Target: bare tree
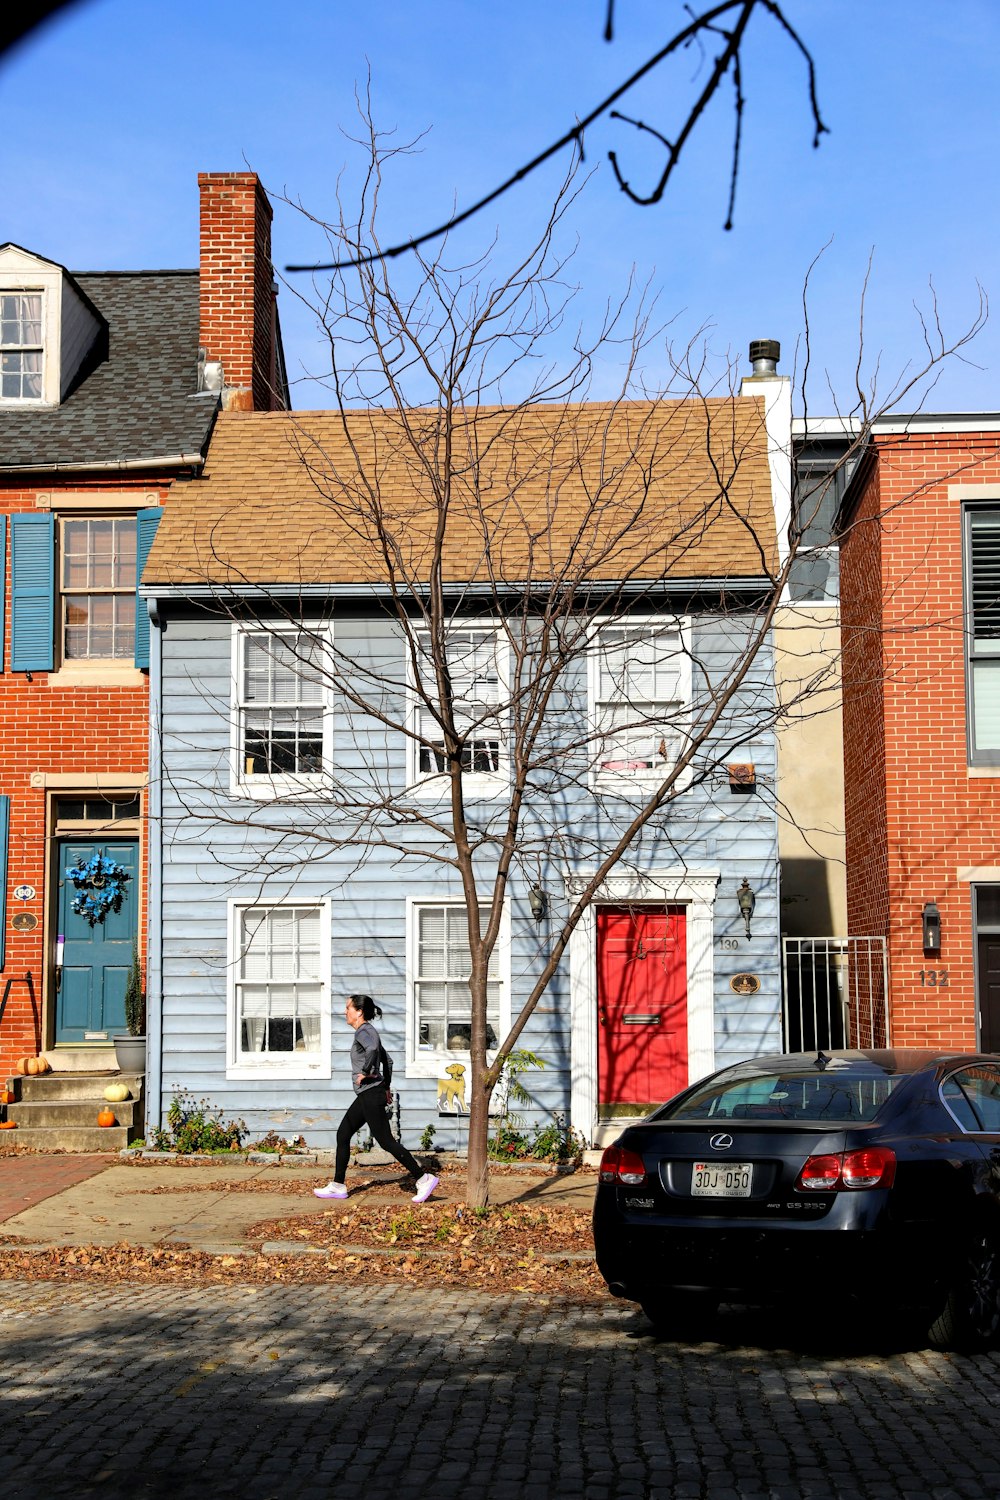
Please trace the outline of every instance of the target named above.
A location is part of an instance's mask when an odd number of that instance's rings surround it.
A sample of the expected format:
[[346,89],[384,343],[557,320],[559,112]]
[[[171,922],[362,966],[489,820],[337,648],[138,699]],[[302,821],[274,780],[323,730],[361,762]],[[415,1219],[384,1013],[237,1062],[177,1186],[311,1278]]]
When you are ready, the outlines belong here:
[[[205,840],[204,825],[230,816],[247,837],[227,866],[246,878],[254,847],[266,848],[257,870],[262,882],[296,874],[305,861],[335,854],[344,880],[368,860],[390,858],[408,872],[443,870],[464,898],[470,963],[468,1048],[471,1062],[468,1192],[471,1203],[488,1201],[488,1108],[506,1059],[563,962],[574,930],[616,869],[648,869],[650,847],[672,843],[668,813],[679,800],[730,792],[727,765],[771,733],[780,714],[801,715],[828,680],[825,664],[776,704],[770,659],[771,626],[805,526],[801,517],[787,549],[777,547],[764,402],[737,396],[730,380],[711,383],[698,345],[670,358],[667,388],[646,386],[641,362],[664,343],[647,296],[630,288],[564,370],[546,361],[546,338],[568,318],[571,297],[555,237],[573,189],[568,183],[535,247],[508,273],[494,277],[488,261],[449,267],[445,247],[399,286],[379,252],[376,214],[387,150],[372,129],[361,215],[325,227],[351,267],[334,275],[318,309],[329,340],[331,413],[283,414],[263,506],[248,526],[242,473],[171,503],[173,535],[188,538],[184,578],[251,627],[258,666],[301,683],[297,706],[278,715],[248,707],[239,728],[238,776],[273,782],[273,796],[233,812],[198,789],[174,784],[184,814],[174,836]],[[534,966],[507,1034],[500,1036],[494,967],[509,898],[530,893],[540,920]],[[367,594],[398,650],[327,627],[331,594]],[[587,400],[595,359],[615,356],[621,370],[616,397]],[[226,472],[227,444],[244,445],[252,416],[221,422],[210,468]],[[334,702],[344,753],[323,757],[322,699]],[[294,551],[281,521],[295,504]]]

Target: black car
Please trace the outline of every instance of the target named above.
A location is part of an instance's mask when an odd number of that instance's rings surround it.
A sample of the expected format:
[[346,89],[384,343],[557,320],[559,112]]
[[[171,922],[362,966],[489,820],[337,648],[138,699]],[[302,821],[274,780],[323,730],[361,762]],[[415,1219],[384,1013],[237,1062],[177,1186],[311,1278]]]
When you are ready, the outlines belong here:
[[636,1300],[661,1332],[692,1332],[722,1300],[755,1301],[800,1294],[829,1311],[849,1300],[878,1309],[909,1308],[920,1316],[932,1344],[969,1350],[986,1346],[1000,1329],[1000,1056],[951,1054],[919,1050],[873,1050],[766,1056],[721,1070],[677,1095],[643,1121],[629,1126],[602,1155],[593,1219],[597,1263],[613,1295]]

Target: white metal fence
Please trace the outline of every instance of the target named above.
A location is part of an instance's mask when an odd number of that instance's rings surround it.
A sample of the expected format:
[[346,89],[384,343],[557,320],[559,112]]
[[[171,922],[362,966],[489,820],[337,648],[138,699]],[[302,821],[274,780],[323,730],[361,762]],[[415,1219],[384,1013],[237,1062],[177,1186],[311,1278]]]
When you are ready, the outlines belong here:
[[842,937],[783,938],[784,1046],[789,1051],[852,1047],[865,1048],[890,1046],[891,1038],[886,940],[880,936]]

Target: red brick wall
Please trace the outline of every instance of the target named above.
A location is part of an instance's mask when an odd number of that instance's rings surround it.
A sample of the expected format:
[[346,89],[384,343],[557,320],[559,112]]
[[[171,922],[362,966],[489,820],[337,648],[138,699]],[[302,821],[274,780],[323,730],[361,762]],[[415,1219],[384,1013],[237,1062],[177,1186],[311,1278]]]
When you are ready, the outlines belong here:
[[[148,765],[148,686],[145,680],[138,686],[49,687],[50,673],[34,672],[32,681],[11,671],[9,562],[6,571],[4,670],[0,677],[0,793],[10,796],[10,832],[7,877],[6,960],[0,976],[0,995],[9,978],[15,978],[0,1029],[0,1075],[5,1076],[16,1057],[38,1050],[37,1019],[43,1023],[42,1045],[47,1045],[52,997],[45,986],[52,953],[46,951],[46,901],[51,905],[54,886],[50,867],[53,856],[46,824],[46,789],[31,785],[32,773],[142,777]],[[137,509],[150,492],[166,498],[166,479],[144,475],[132,485],[128,478],[87,482],[74,479],[64,489],[137,490]],[[37,492],[54,493],[59,487],[46,481],[31,489],[0,486],[0,513],[34,510]],[[11,930],[10,919],[15,910],[31,911],[39,921],[35,931],[21,934]],[[13,900],[12,889],[21,882],[34,886],[37,895],[29,903]],[[38,1017],[33,1014],[30,992],[22,977],[31,971]],[[140,943],[143,937],[145,905],[140,903]]]
[[228,405],[237,409],[274,410],[281,405],[276,387],[275,310],[271,253],[271,206],[254,172],[234,173],[200,173],[198,178],[201,203],[200,240],[200,339],[209,360],[222,362]]
[[[852,927],[884,913],[890,953],[893,1039],[896,1044],[971,1047],[976,1043],[974,944],[970,883],[957,878],[961,866],[1000,866],[1000,776],[970,777],[967,759],[962,563],[962,506],[948,495],[949,484],[1000,485],[1000,439],[993,434],[941,434],[877,438],[877,502],[881,518],[878,530],[860,520],[844,544],[844,638],[849,910]],[[857,681],[870,670],[864,653],[875,654],[875,641],[859,646],[860,612],[874,609],[876,574],[880,577],[883,670],[881,730],[884,741],[884,795],[877,787],[879,729],[864,722],[877,701],[873,692],[852,702]],[[941,955],[924,958],[920,915],[925,902],[935,900],[942,914]],[[875,851],[884,819],[885,873],[880,872]],[[875,510],[875,480],[866,489],[862,504]],[[947,987],[929,985],[929,976],[947,970]],[[865,759],[870,749],[875,773]]]

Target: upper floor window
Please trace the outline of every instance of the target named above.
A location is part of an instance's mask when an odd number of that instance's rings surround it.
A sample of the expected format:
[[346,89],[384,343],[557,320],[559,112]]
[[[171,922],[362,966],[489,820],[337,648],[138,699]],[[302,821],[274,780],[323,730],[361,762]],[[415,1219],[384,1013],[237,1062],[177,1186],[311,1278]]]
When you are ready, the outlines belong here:
[[43,395],[43,351],[42,318],[43,298],[41,292],[2,292],[0,296],[0,399],[30,401],[41,400]]
[[95,517],[63,517],[60,529],[61,554],[60,585],[62,608],[62,660],[92,659],[133,661],[135,650],[137,563],[137,525],[135,515]]
[[600,628],[592,655],[592,713],[596,734],[590,756],[597,779],[607,782],[635,780],[654,783],[668,774],[682,750],[686,710],[690,697],[690,665],[681,627],[677,622],[650,622],[607,625]]
[[236,638],[237,713],[236,722],[238,772],[235,780],[247,790],[259,789],[263,793],[277,781],[316,786],[329,760],[330,719],[323,661],[325,634],[312,630],[276,629],[239,629]]
[[1000,764],[1000,508],[987,509],[968,507],[966,511],[966,619],[969,749],[970,763]]
[[[456,733],[462,738],[460,759],[461,769],[471,777],[481,779],[484,788],[506,776],[507,753],[503,728],[505,721],[503,673],[497,632],[494,628],[456,627],[447,631],[446,650]],[[448,769],[443,730],[429,703],[436,697],[436,674],[430,634],[422,631],[417,638],[417,657],[422,692],[414,694],[412,721],[416,739],[410,781],[427,781]]]

